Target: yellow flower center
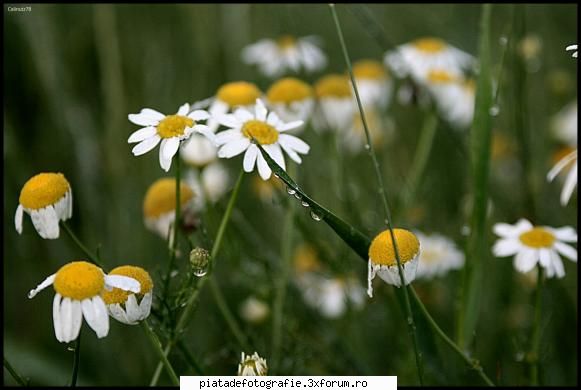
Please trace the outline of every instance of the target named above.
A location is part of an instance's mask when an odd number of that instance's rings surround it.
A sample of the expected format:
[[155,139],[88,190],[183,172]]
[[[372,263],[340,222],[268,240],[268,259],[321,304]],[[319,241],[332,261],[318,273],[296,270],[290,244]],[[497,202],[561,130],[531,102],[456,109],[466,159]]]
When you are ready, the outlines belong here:
[[187,127],[191,127],[195,125],[194,120],[188,117],[179,115],[168,115],[158,124],[157,129],[158,135],[162,138],[170,138],[183,135]]
[[533,248],[542,248],[551,247],[555,241],[555,236],[551,233],[544,229],[539,227],[536,227],[531,230],[520,235],[519,238],[522,243],[527,246]]
[[379,80],[387,78],[387,73],[385,69],[381,63],[377,61],[373,60],[360,60],[354,64],[353,69],[353,73],[356,78],[366,79]]
[[20,194],[19,202],[24,208],[37,210],[56,203],[70,190],[70,185],[62,173],[40,173],[28,180],[23,187]]
[[447,46],[446,42],[440,39],[434,38],[422,38],[414,41],[412,44],[415,48],[421,51],[426,53],[433,54],[443,51]]
[[101,269],[91,263],[84,261],[76,261],[65,265],[58,270],[53,285],[57,293],[63,296],[76,300],[82,300],[94,297],[100,294],[104,287],[104,275]]
[[440,84],[451,83],[458,81],[456,77],[448,72],[444,70],[430,70],[427,77],[429,82],[436,84]]
[[[374,264],[389,266],[397,265],[397,262],[392,239],[389,230],[385,230],[375,237],[369,248],[369,257]],[[397,244],[399,256],[402,265],[409,261],[413,260],[418,255],[420,248],[420,244],[418,239],[414,233],[404,229],[393,229],[395,240]]]
[[245,122],[242,128],[243,135],[250,139],[254,138],[259,144],[263,145],[267,145],[275,143],[278,139],[278,131],[272,126],[262,121],[256,120],[250,120]]
[[261,92],[255,84],[242,81],[237,82],[232,82],[224,85],[217,91],[217,98],[232,107],[239,106],[246,106],[255,104],[257,98],[261,97]]
[[[118,267],[112,270],[108,275],[118,275],[130,277],[136,280],[140,283],[141,291],[137,294],[141,297],[153,289],[153,282],[148,272],[140,267],[127,265]],[[126,291],[118,288],[114,288],[110,291],[103,291],[102,296],[103,299],[106,304],[125,303],[132,292]]]
[[[176,183],[174,178],[160,178],[150,186],[146,193],[143,204],[143,212],[146,218],[154,218],[171,211],[175,210],[176,206]],[[192,199],[195,194],[185,183],[181,182],[180,185],[180,203],[182,206]]]
[[290,35],[282,35],[284,36],[280,36],[277,40],[277,45],[278,45],[280,49],[284,50],[292,48],[296,46],[296,38]]
[[319,79],[315,85],[315,92],[316,96],[320,98],[327,97],[350,97],[352,93],[350,85],[348,80],[346,76],[342,75],[335,74],[331,74]]
[[302,274],[306,272],[310,272],[317,271],[321,268],[321,265],[316,251],[314,247],[308,244],[303,244],[296,249],[294,257],[294,266],[295,270],[298,274]]
[[312,88],[306,83],[296,78],[289,77],[287,78],[283,78],[272,85],[267,92],[267,97],[270,102],[275,103],[282,103],[289,104],[296,101],[301,101],[313,96]]

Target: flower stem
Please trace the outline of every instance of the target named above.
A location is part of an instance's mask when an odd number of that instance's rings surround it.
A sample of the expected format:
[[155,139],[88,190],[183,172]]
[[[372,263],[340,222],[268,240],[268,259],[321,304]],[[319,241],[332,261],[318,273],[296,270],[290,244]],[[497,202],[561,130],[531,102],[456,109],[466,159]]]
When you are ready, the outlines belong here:
[[404,295],[406,315],[407,317],[406,321],[408,325],[413,344],[419,383],[423,386],[423,371],[421,357],[418,347],[418,342],[417,335],[404,275],[397,244],[394,234],[391,222],[391,215],[388,204],[387,195],[377,159],[372,145],[369,131],[363,108],[354,76],[351,63],[343,35],[340,23],[336,12],[334,4],[329,4],[330,9],[333,17],[345,60],[353,87],[358,107],[364,127],[368,151],[373,164],[378,184],[378,191],[381,196],[385,215],[385,222],[390,232],[391,240],[393,245]]
[[61,224],[67,233],[75,243],[85,254],[89,259],[93,263],[102,268],[104,267],[99,260],[99,257],[91,251],[82,243],[69,226],[67,222],[61,220]]
[[456,353],[460,355],[465,362],[473,369],[475,370],[485,383],[489,386],[494,386],[494,384],[488,377],[484,372],[482,368],[477,360],[471,358],[461,350],[459,346],[450,339],[442,330],[431,316],[416,293],[414,288],[410,286],[410,290],[412,297],[415,301],[421,312],[434,330],[442,339],[445,343],[449,345]]
[[72,368],[71,382],[70,387],[76,387],[76,382],[77,382],[80,360],[80,355],[81,337],[82,329],[81,329],[75,343],[74,351],[73,370]]
[[162,349],[161,344],[157,336],[149,326],[147,320],[142,320],[141,325],[145,332],[150,342],[154,348],[158,356],[161,360],[173,384],[179,386],[180,384],[179,379],[176,374],[173,368],[167,358],[167,356]]
[[535,313],[531,341],[531,348],[528,356],[528,360],[530,364],[530,386],[539,386],[539,352],[541,336],[540,327],[541,329],[542,301],[543,279],[543,267],[538,266],[537,285],[535,296]]
[[171,241],[170,256],[164,280],[163,289],[163,294],[164,300],[167,296],[171,277],[171,272],[175,262],[178,242],[178,234],[180,227],[180,209],[181,204],[180,200],[181,190],[181,182],[180,165],[181,159],[178,152],[175,158],[175,181],[176,185],[175,194],[175,216],[173,224],[169,234],[173,234]]
[[[172,347],[183,333],[188,322],[190,314],[193,309],[201,290],[212,271],[215,265],[216,257],[220,249],[223,237],[235,204],[244,175],[242,168],[230,198],[225,212],[223,216],[210,253],[210,268],[208,274],[202,277],[195,290],[190,296],[183,311],[178,319],[174,334],[168,342],[163,352],[164,356],[167,357],[171,351]],[[155,386],[159,378],[159,374],[163,363],[159,362],[149,386]]]
[[6,358],[4,355],[4,366],[16,382],[22,386],[28,386],[28,381],[23,378],[12,366]]

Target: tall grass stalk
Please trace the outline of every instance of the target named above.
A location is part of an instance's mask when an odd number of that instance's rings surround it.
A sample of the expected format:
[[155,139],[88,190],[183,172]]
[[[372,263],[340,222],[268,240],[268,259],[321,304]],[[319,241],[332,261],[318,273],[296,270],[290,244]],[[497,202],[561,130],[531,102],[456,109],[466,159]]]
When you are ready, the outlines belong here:
[[488,244],[486,238],[486,225],[488,194],[488,185],[491,133],[492,84],[490,66],[490,36],[491,4],[484,4],[482,8],[482,14],[480,22],[479,67],[475,104],[475,114],[470,139],[470,148],[472,179],[471,185],[473,210],[470,221],[470,231],[466,251],[466,264],[464,268],[460,310],[458,315],[457,332],[458,343],[463,350],[467,349],[473,338],[479,315],[484,262],[489,251]]
[[28,381],[26,380],[17,372],[6,358],[4,355],[3,360],[3,364],[6,369],[13,378],[19,385],[24,386],[28,386]]
[[423,371],[421,357],[418,347],[418,342],[415,325],[412,312],[405,279],[397,244],[391,223],[391,215],[388,204],[386,192],[379,166],[373,147],[372,147],[370,134],[354,76],[351,63],[343,35],[340,23],[336,12],[334,4],[329,4],[330,9],[333,17],[343,53],[355,94],[356,99],[365,132],[366,140],[366,147],[372,160],[378,184],[378,192],[382,199],[385,216],[385,222],[390,232],[391,240],[393,245],[404,295],[406,313],[407,317],[406,321],[408,325],[410,335],[412,339],[418,374],[419,385],[423,385]]
[[180,382],[172,366],[168,360],[162,349],[162,346],[157,336],[149,326],[147,319],[141,322],[142,329],[143,328],[145,333],[157,354],[160,359],[165,367],[168,374],[173,384],[179,386]]
[[541,337],[542,304],[543,278],[543,269],[541,266],[537,266],[538,270],[535,297],[535,313],[532,332],[530,350],[527,359],[530,366],[530,386],[540,386],[539,375],[539,353]]
[[165,276],[163,282],[163,291],[162,296],[165,301],[167,299],[171,276],[171,272],[174,265],[178,247],[178,233],[180,229],[181,203],[181,171],[180,173],[181,158],[179,154],[179,147],[178,152],[174,158],[175,162],[175,217],[169,234],[173,234],[170,240],[171,246],[170,251],[170,255]]
[[76,245],[81,249],[91,262],[102,268],[104,268],[97,255],[88,249],[80,240],[72,230],[66,221],[59,222],[66,232]]

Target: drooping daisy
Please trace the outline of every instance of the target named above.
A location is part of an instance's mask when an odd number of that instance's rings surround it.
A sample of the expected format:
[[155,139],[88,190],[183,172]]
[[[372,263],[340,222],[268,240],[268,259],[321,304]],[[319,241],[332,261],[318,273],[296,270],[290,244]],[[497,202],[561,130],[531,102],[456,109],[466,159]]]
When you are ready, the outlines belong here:
[[361,101],[364,107],[376,108],[383,110],[388,106],[391,96],[393,87],[393,83],[388,73],[382,64],[378,61],[367,59],[354,62],[353,69],[353,73]]
[[572,147],[577,147],[578,139],[578,114],[577,99],[567,105],[556,114],[552,120],[551,126],[552,134],[555,139]]
[[[144,198],[143,205],[144,222],[146,227],[157,234],[164,239],[167,239],[170,232],[170,228],[175,220],[176,200],[176,182],[175,178],[161,178],[154,182],[148,189]],[[187,184],[182,181],[180,184],[180,208],[182,216],[189,212],[190,207],[192,207],[192,200],[196,195]]]
[[445,275],[448,271],[461,268],[464,264],[464,254],[457,247],[453,241],[440,234],[433,234],[427,235],[416,231],[415,233],[421,243],[422,250],[420,256],[417,270],[416,279],[430,279],[434,277]]
[[547,179],[549,182],[553,181],[558,174],[566,169],[569,169],[561,194],[560,201],[563,206],[567,205],[577,185],[577,174],[578,170],[577,153],[577,148],[570,153],[566,155],[560,160],[555,165],[547,174]]
[[[373,296],[372,280],[378,275],[387,283],[400,287],[401,283],[400,275],[393,243],[389,229],[377,235],[372,242],[369,248],[368,277],[368,292],[369,298]],[[401,264],[403,270],[405,283],[409,284],[415,279],[418,262],[418,257],[420,253],[420,242],[414,233],[404,229],[395,228],[393,231]]]
[[577,44],[573,44],[566,47],[566,51],[573,51],[572,56],[573,58],[577,58],[578,56],[578,46]]
[[228,189],[230,184],[230,176],[225,166],[220,161],[216,161],[200,169],[189,169],[185,174],[183,179],[196,195],[194,198],[194,209],[200,211],[209,203],[216,203]]
[[256,64],[261,73],[268,77],[273,78],[278,77],[289,71],[296,73],[303,69],[307,72],[310,73],[323,69],[327,63],[327,59],[320,47],[320,38],[313,36],[309,36],[300,38],[296,38],[290,35],[283,35],[276,40],[268,39],[262,39],[255,43],[247,46],[242,51],[242,58],[245,63],[250,64]]
[[148,272],[141,267],[126,265],[110,270],[109,275],[119,275],[128,277],[137,280],[140,285],[140,291],[128,291],[118,288],[114,288],[109,291],[104,289],[101,296],[107,307],[108,313],[116,320],[129,325],[134,325],[148,317],[150,313],[153,296],[152,292],[153,288],[153,282]]
[[316,131],[342,131],[346,130],[352,125],[352,121],[356,108],[351,86],[349,80],[345,75],[335,74],[330,74],[319,79],[315,84],[315,93],[317,100],[317,104],[313,118],[313,126]]
[[254,114],[244,109],[239,109],[229,115],[224,115],[219,118],[220,123],[230,128],[217,134],[216,139],[217,144],[221,146],[218,152],[219,158],[230,158],[245,152],[243,164],[244,172],[252,172],[256,163],[260,175],[263,180],[269,179],[271,175],[271,170],[256,145],[252,143],[252,137],[262,146],[269,155],[282,169],[286,167],[282,149],[299,165],[302,161],[299,154],[307,154],[310,148],[305,142],[294,136],[283,133],[303,125],[302,121],[284,123],[274,111],[269,113],[261,100],[257,99]]
[[468,128],[472,123],[474,115],[475,93],[475,85],[473,80],[466,80],[445,70],[439,69],[433,69],[428,72],[425,83],[433,98],[442,117],[456,128]]
[[59,221],[64,221],[72,217],[72,191],[69,183],[62,173],[40,173],[29,179],[22,188],[19,198],[19,203],[15,215],[15,227],[18,233],[22,234],[23,212],[29,214],[36,230],[41,237],[47,239],[55,239],[60,236]]
[[[283,121],[288,122],[299,120],[306,122],[310,119],[314,108],[314,95],[313,88],[306,83],[296,78],[288,77],[279,80],[271,85],[266,94],[267,104]],[[304,125],[292,131],[295,133],[303,129]]]
[[160,165],[166,172],[169,171],[173,157],[178,151],[181,141],[188,139],[193,132],[198,132],[213,140],[213,134],[206,125],[202,125],[195,122],[206,120],[210,117],[209,113],[203,110],[195,110],[190,113],[190,105],[187,103],[180,107],[177,113],[173,115],[165,115],[157,111],[147,108],[142,109],[140,113],[136,114],[129,114],[128,119],[133,123],[144,127],[131,134],[127,143],[139,143],[131,150],[135,156],[139,156],[148,152],[157,146],[160,141],[159,159]]
[[244,81],[236,81],[223,84],[218,90],[213,101],[208,110],[211,116],[207,123],[211,131],[215,132],[219,126],[218,118],[223,115],[234,111],[239,108],[244,108],[248,110],[253,110],[257,99],[262,98],[262,92],[255,84]]
[[242,318],[246,321],[250,323],[258,324],[263,322],[268,316],[270,311],[269,307],[264,301],[260,300],[255,297],[251,296],[246,299],[240,306],[240,314]]
[[77,338],[81,327],[83,316],[91,328],[96,332],[98,339],[107,336],[109,329],[109,318],[105,304],[101,296],[101,292],[115,287],[127,291],[140,292],[140,283],[132,278],[119,275],[105,275],[102,269],[87,261],[74,261],[63,266],[54,274],[50,276],[34,289],[29,292],[28,297],[32,298],[40,291],[52,284],[56,292],[53,302],[53,317],[55,336],[59,342],[70,342]]
[[385,62],[399,78],[403,78],[409,75],[417,82],[422,82],[427,76],[430,69],[444,69],[454,74],[459,75],[463,74],[464,70],[469,68],[474,65],[474,58],[469,54],[452,46],[443,40],[436,38],[426,37],[398,46],[395,50],[387,52],[384,58]]
[[500,257],[514,256],[514,266],[517,271],[525,273],[533,269],[537,263],[545,269],[548,278],[556,276],[560,278],[566,276],[560,254],[573,261],[577,262],[577,250],[564,242],[577,242],[577,231],[570,226],[558,228],[554,228],[546,226],[533,226],[527,219],[521,219],[514,225],[503,223],[498,223],[493,226],[493,232],[501,238],[494,245],[492,249],[495,256]]
[[238,376],[266,376],[268,372],[268,368],[267,363],[265,359],[260,357],[256,351],[252,356],[248,355],[247,357],[243,351],[241,354],[241,361],[238,367]]

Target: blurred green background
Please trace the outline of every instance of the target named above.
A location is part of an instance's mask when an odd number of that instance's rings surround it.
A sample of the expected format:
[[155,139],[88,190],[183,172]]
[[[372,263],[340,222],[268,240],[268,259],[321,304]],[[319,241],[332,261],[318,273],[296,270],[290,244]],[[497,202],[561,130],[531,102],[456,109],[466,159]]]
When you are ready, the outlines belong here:
[[[4,355],[34,385],[64,385],[69,378],[74,355],[53,337],[50,289],[29,301],[26,293],[65,263],[83,256],[62,231],[60,240],[41,240],[26,216],[21,237],[15,232],[13,220],[21,187],[31,176],[44,171],[63,172],[70,182],[75,199],[71,226],[92,249],[98,247],[109,268],[132,263],[149,269],[157,282],[167,260],[166,244],[142,225],[142,199],[149,184],[165,175],[159,166],[156,151],[135,159],[126,138],[137,128],[126,117],[147,106],[165,113],[175,112],[179,105],[209,97],[227,81],[249,80],[266,90],[270,82],[240,60],[241,48],[260,39],[284,34],[321,36],[329,59],[328,72],[344,72],[345,66],[328,5],[241,4],[219,5],[61,5],[33,4],[31,13],[4,11]],[[493,129],[504,134],[519,149],[514,129],[515,98],[524,100],[537,223],[550,226],[577,225],[576,195],[565,209],[558,204],[560,186],[544,182],[556,146],[549,136],[550,118],[577,96],[577,63],[563,49],[577,39],[577,5],[494,5],[492,16],[493,72],[498,72],[501,35],[510,38],[514,11],[525,17],[523,34],[541,42],[534,65],[525,71],[525,89],[515,95],[510,55],[501,80],[500,112]],[[376,296],[361,310],[350,310],[341,319],[327,320],[304,304],[299,291],[290,283],[284,308],[283,357],[279,373],[294,375],[398,375],[399,385],[416,385],[414,358],[404,319],[390,286],[376,283]],[[238,316],[238,305],[251,294],[271,303],[277,277],[285,201],[278,197],[265,206],[252,191],[253,178],[247,174],[217,264],[216,274],[230,306],[260,355],[269,358],[272,318],[260,325],[245,324]],[[483,304],[473,350],[487,372],[498,384],[521,385],[528,383],[525,360],[533,315],[532,290],[514,270],[510,259],[494,259],[490,253],[482,290]],[[426,172],[411,210],[394,210],[397,225],[445,234],[462,246],[461,228],[467,221],[463,205],[469,190],[467,133],[457,132],[440,122]],[[343,183],[334,182],[335,160],[329,158],[327,140],[308,129],[302,136],[312,147],[297,170],[297,178],[308,193],[372,236],[384,225],[368,155],[340,155]],[[112,321],[109,336],[100,340],[84,326],[79,385],[148,385],[157,360],[141,329]],[[549,385],[577,384],[577,265],[565,259],[566,279],[548,281],[544,292],[541,353],[542,383]],[[425,35],[439,37],[476,56],[481,5],[394,5],[364,4],[385,29],[387,41],[395,46]],[[205,374],[235,375],[241,350],[222,319],[209,292],[204,290],[184,340]],[[420,109],[392,102],[388,112],[395,125],[394,135],[377,150],[392,202],[402,187],[413,156],[422,120]],[[325,249],[335,272],[351,272],[366,286],[367,268],[325,225],[313,222],[305,211],[298,210],[296,242],[307,241]],[[426,362],[426,384],[481,383],[449,349],[419,324]],[[414,284],[442,328],[452,336],[461,272],[454,272],[440,279]],[[513,222],[527,214],[522,172],[517,169],[508,180],[496,179],[493,165],[490,194],[494,206],[489,222]],[[336,5],[352,59],[369,58],[381,60],[388,47],[380,46],[353,14],[354,5]],[[227,195],[207,212],[206,227],[211,242],[227,201]],[[171,358],[179,372],[192,374],[191,368],[176,348]],[[234,179],[241,166],[240,157],[225,161]],[[345,207],[343,189],[351,191],[357,207]],[[4,369],[4,384],[15,383]],[[178,259],[181,269],[187,267],[186,257]],[[321,73],[303,77],[312,83]],[[161,384],[170,383],[163,373]]]

